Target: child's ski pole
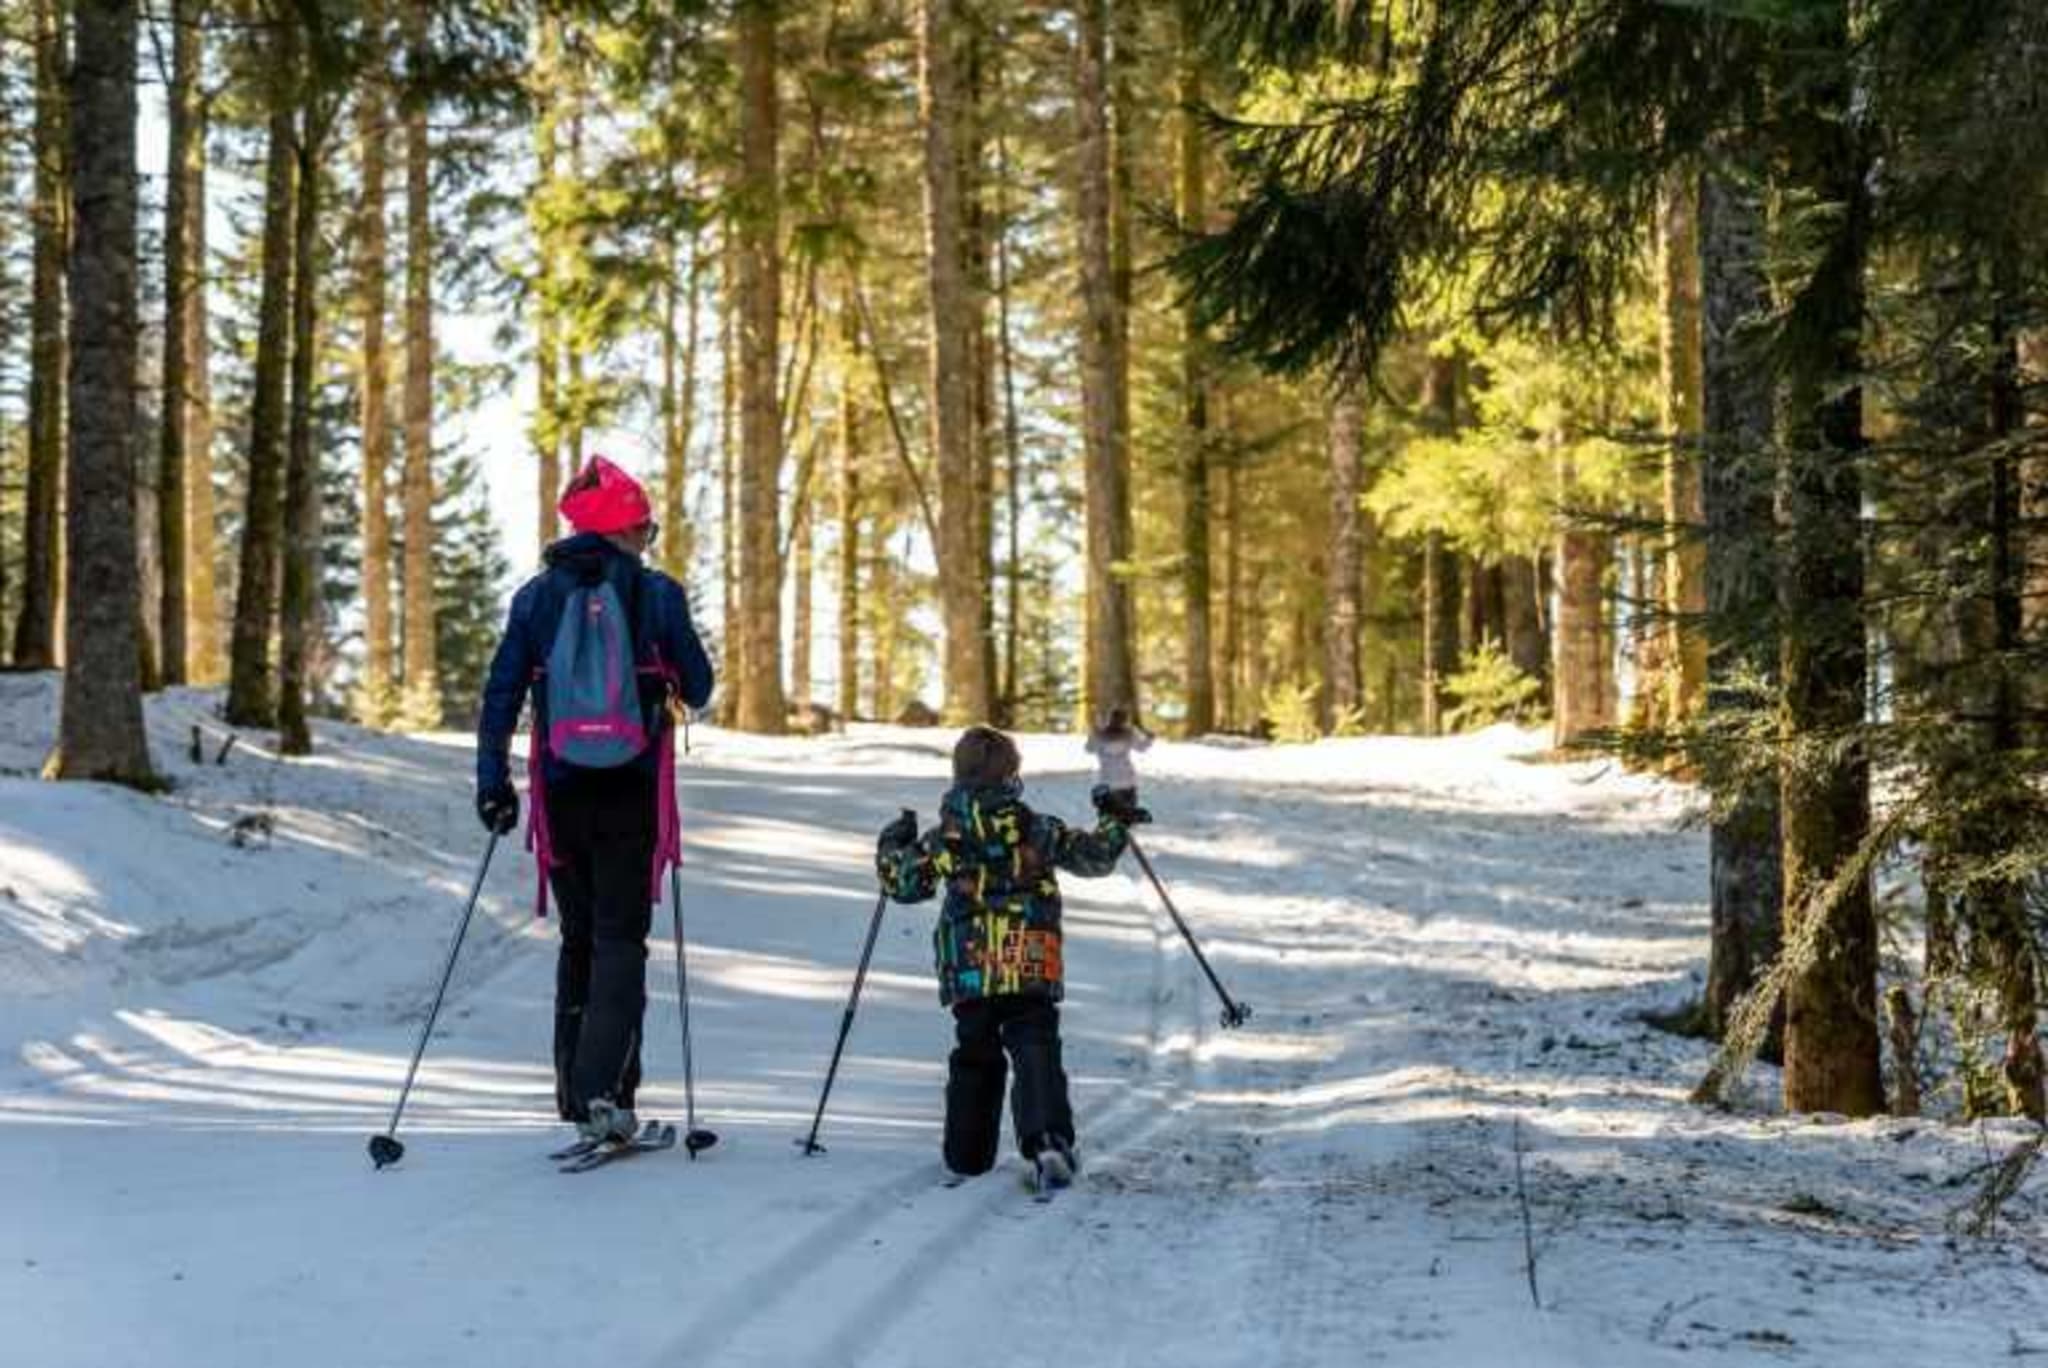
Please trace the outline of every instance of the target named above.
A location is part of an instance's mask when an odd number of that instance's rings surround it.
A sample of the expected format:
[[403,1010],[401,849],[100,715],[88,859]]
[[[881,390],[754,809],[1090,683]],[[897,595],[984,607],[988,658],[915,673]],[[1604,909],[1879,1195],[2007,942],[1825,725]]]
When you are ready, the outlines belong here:
[[1214,971],[1196,939],[1135,837],[1129,839],[1130,849],[1159,896],[1222,1004],[1221,1025],[1226,1029],[1241,1027],[1252,1017],[1250,1005],[1234,1000]]
[[886,909],[887,895],[885,891],[878,896],[867,931],[856,974],[808,1137],[796,1142],[806,1156],[824,1153],[824,1147],[817,1141],[827,1103],[853,1022],[864,983]]

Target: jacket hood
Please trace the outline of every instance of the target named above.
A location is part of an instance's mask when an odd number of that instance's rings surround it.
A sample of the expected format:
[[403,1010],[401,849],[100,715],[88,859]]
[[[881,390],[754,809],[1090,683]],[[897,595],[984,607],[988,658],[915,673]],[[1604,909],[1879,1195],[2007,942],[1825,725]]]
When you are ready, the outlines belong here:
[[549,569],[566,569],[581,582],[590,583],[602,578],[617,560],[637,563],[638,558],[621,549],[605,535],[587,532],[574,534],[553,543],[543,552],[543,562]]
[[949,789],[942,800],[942,809],[963,818],[969,817],[972,808],[977,806],[987,812],[1022,804],[1023,786],[1021,780],[1012,779],[996,785],[957,785]]

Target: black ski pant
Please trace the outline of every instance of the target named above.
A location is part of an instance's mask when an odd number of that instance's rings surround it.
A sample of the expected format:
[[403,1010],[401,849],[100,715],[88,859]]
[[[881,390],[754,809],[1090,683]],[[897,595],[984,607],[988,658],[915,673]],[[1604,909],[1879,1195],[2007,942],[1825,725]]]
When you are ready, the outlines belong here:
[[1075,1132],[1061,1052],[1058,1007],[1044,998],[1002,994],[955,1004],[956,1045],[950,1056],[943,1157],[950,1172],[966,1175],[983,1174],[993,1167],[998,1153],[1006,1074],[1015,1070],[1009,1089],[1013,1129],[1025,1158],[1033,1159],[1052,1137],[1071,1148]]
[[560,919],[553,1050],[558,1111],[563,1120],[585,1120],[589,1101],[601,1097],[632,1108],[641,1074],[640,1049],[646,1000],[645,977],[651,914],[650,870],[656,839],[656,782],[654,776],[629,769],[576,772],[548,789],[547,811],[556,864],[549,876]]

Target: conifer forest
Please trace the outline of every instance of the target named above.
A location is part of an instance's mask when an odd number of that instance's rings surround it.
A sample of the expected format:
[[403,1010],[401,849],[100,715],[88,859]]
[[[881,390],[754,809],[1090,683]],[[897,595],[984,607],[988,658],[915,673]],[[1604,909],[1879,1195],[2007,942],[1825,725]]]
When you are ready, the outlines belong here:
[[[1639,1365],[1697,1361],[1961,1365],[2048,1354],[2048,1063],[2048,2],[2009,0],[0,0],[0,1189],[35,1194],[0,1224],[0,1308],[66,1307],[71,1329],[0,1330],[33,1363],[827,1363]],[[627,1143],[643,1038],[632,1026],[619,1137],[584,1096],[600,1007],[569,991],[578,895],[552,875],[564,943],[528,909],[579,836],[541,737],[568,626],[521,650],[530,598],[597,531],[670,579],[715,688],[663,669],[655,858],[640,1116],[689,1117],[686,1155],[543,1184],[515,1151],[557,1120]],[[981,769],[1002,753],[1045,832],[1019,926],[1050,924],[1075,1116],[1037,1136],[1023,1027],[988,1027],[996,1090],[1040,1199],[962,1194],[956,1125],[973,1022],[957,1001],[959,899],[990,916]],[[678,1282],[549,1314],[308,1253],[379,1248],[420,1270],[516,1248],[544,1280],[649,1225]],[[631,527],[587,521],[600,456],[646,499]],[[359,1139],[406,1114],[409,1172],[373,1178]],[[179,1239],[221,1260],[221,1287],[169,1291],[167,1261]],[[308,1239],[223,1232],[299,1203]],[[272,1278],[323,1289],[287,1315]],[[173,1175],[137,1208],[113,1183]]]

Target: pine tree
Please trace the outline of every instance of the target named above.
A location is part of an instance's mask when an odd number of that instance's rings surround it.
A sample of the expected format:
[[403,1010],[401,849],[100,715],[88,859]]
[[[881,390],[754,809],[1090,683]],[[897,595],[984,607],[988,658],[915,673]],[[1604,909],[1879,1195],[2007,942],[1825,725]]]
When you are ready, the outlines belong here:
[[440,725],[443,697],[438,678],[435,586],[432,559],[432,516],[436,500],[434,480],[434,417],[432,151],[428,122],[429,92],[423,81],[430,55],[427,31],[429,7],[425,0],[408,0],[402,18],[410,84],[403,111],[406,219],[402,418],[405,457],[403,477],[404,566],[402,719],[407,728],[424,729]]
[[967,269],[959,120],[966,99],[959,71],[963,23],[952,0],[920,0],[918,19],[920,110],[924,144],[926,235],[931,340],[930,347],[931,438],[940,488],[938,564],[945,634],[944,714],[948,721],[963,724],[987,719],[991,705],[985,668],[978,538],[973,317]]
[[276,703],[269,645],[277,620],[284,519],[283,494],[292,271],[295,119],[300,60],[297,24],[274,25],[265,49],[269,67],[266,80],[267,138],[261,238],[262,271],[240,555],[225,720],[235,726],[268,727],[276,724]]
[[391,722],[397,706],[393,652],[392,583],[389,479],[392,451],[389,405],[390,359],[386,338],[388,310],[388,248],[386,171],[390,128],[389,58],[383,5],[374,0],[365,11],[370,40],[357,110],[361,184],[357,219],[358,305],[360,316],[360,400],[362,527],[362,584],[365,644],[362,686],[356,712],[372,727]]
[[1087,642],[1083,708],[1090,718],[1120,707],[1137,713],[1138,697],[1133,652],[1135,628],[1128,574],[1131,534],[1128,487],[1128,377],[1113,207],[1109,47],[1111,0],[1080,0],[1076,7],[1077,206],[1082,306],[1080,353],[1087,523],[1086,558]]
[[740,361],[740,396],[738,620],[729,624],[729,634],[745,639],[738,660],[737,724],[747,731],[779,733],[787,726],[781,671],[780,549],[779,486],[783,462],[778,371],[779,356],[780,262],[777,162],[779,110],[776,86],[779,0],[742,0],[738,10],[738,53],[741,78],[741,179],[739,185],[737,311]]
[[67,83],[71,188],[78,215],[68,266],[69,329],[66,546],[65,671],[58,743],[45,772],[52,778],[105,780],[143,787],[154,783],[141,702],[134,459],[138,434],[137,361],[139,331],[136,133],[137,7],[133,0],[80,0],[75,12],[76,49]]
[[[159,607],[160,672],[164,684],[183,684],[189,676],[188,652],[187,481],[189,417],[187,348],[194,338],[188,321],[195,279],[204,264],[190,246],[196,224],[192,202],[195,185],[195,143],[204,135],[199,113],[205,6],[190,0],[174,0],[171,6],[172,52],[168,94],[169,144],[164,229],[164,313],[159,445],[158,504],[162,591]],[[204,467],[195,478],[211,479]]]
[[46,668],[56,664],[56,607],[61,585],[60,536],[60,491],[65,462],[65,245],[70,233],[67,186],[64,71],[67,59],[66,28],[61,0],[34,0],[35,104],[33,195],[31,211],[33,271],[30,328],[31,365],[28,401],[28,448],[21,608],[14,629],[13,660],[19,667]]

